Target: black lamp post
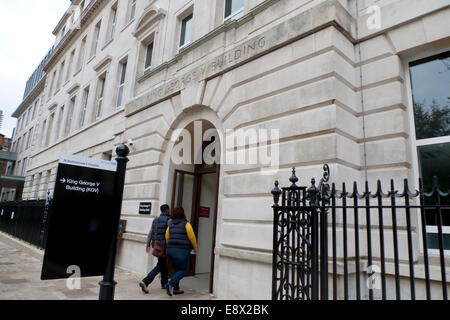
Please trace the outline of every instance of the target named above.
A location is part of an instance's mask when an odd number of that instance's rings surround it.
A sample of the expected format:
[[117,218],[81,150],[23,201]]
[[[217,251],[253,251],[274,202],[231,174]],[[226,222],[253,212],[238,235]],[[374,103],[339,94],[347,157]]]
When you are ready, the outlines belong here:
[[117,164],[117,168],[115,181],[114,206],[114,231],[111,236],[108,260],[103,280],[98,284],[100,285],[99,300],[114,300],[114,293],[117,282],[114,281],[115,261],[117,246],[117,239],[121,210],[124,185],[126,168],[126,165],[129,160],[127,157],[130,151],[126,145],[122,144],[116,148],[117,159],[116,157]]

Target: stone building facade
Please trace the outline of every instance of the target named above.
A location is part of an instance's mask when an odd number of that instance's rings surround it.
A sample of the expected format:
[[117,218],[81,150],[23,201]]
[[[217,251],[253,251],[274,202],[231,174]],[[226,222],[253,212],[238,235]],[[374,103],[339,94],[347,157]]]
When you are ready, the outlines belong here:
[[[124,192],[122,218],[127,220],[127,228],[119,250],[117,263],[124,268],[145,272],[153,266],[154,261],[144,251],[146,236],[161,204],[183,205],[196,226],[200,248],[192,274],[205,275],[210,290],[219,298],[270,299],[272,266],[272,198],[269,192],[275,180],[287,181],[294,165],[302,185],[320,175],[323,162],[330,165],[332,183],[369,181],[373,189],[378,178],[387,186],[391,177],[400,184],[404,177],[414,181],[430,172],[422,153],[435,156],[443,182],[448,186],[450,179],[448,168],[450,137],[444,122],[442,131],[418,135],[424,124],[417,122],[418,108],[445,111],[450,107],[442,95],[449,86],[448,69],[450,46],[450,0],[253,0],[234,1],[172,0],[98,0],[84,1],[74,0],[54,31],[56,38],[53,52],[45,64],[46,80],[38,130],[34,131],[36,144],[27,169],[24,198],[32,198],[40,195],[54,183],[59,156],[62,152],[110,160],[118,143],[132,142]],[[194,135],[214,128],[223,134],[218,141],[224,155],[227,130],[278,129],[276,145],[280,155],[274,172],[261,172],[262,163],[178,164],[173,161],[181,128]],[[265,148],[250,139],[229,148],[233,152]],[[138,215],[139,205],[152,202],[151,215]],[[429,107],[427,100],[433,94],[439,107]],[[427,84],[435,89],[424,93],[419,89]],[[193,154],[201,152],[194,145]]]

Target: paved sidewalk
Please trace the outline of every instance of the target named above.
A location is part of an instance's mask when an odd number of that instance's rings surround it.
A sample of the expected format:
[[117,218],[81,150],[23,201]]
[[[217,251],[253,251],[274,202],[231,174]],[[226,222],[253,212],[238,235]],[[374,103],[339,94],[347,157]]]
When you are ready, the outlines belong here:
[[[40,275],[42,264],[42,252],[27,245],[23,245],[15,240],[7,239],[4,234],[0,234],[0,300],[98,300],[99,288],[98,282],[101,281],[102,277],[85,278],[81,279],[81,289],[77,290],[69,290],[66,285],[66,280],[62,280],[40,281]],[[138,286],[138,283],[144,276],[138,273],[129,272],[116,268],[115,279],[118,283],[115,292],[115,300],[165,300],[169,299],[174,300],[207,300],[213,298],[208,294],[200,293],[190,289],[183,289],[186,293],[180,296],[168,297],[164,290],[160,289],[159,277],[149,286],[150,294],[144,294]]]

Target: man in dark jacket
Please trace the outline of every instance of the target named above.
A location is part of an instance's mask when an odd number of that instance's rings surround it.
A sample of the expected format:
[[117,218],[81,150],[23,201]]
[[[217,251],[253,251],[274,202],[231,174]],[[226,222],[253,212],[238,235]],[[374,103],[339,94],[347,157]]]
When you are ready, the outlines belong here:
[[[146,252],[149,253],[151,245],[153,247],[156,239],[160,242],[164,243],[166,242],[165,235],[167,228],[167,224],[170,217],[170,210],[169,205],[165,204],[160,207],[161,213],[159,217],[153,221],[150,233],[148,234]],[[165,286],[168,282],[168,274],[166,258],[158,258],[158,262],[156,266],[139,284],[143,292],[149,293],[148,287],[153,281],[158,274],[161,273],[161,288],[165,290]]]

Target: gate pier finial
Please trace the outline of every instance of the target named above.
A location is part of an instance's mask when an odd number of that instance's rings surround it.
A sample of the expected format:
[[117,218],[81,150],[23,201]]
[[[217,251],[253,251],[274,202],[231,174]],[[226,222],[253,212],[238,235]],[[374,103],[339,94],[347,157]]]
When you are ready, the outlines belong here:
[[280,204],[278,204],[281,193],[281,191],[278,186],[279,186],[279,180],[275,181],[275,187],[271,192],[273,196],[274,200],[274,206],[278,206]]
[[289,180],[290,180],[291,184],[292,183],[291,187],[296,187],[296,184],[298,181],[299,180],[297,176],[296,177],[295,167],[293,167],[292,170],[292,175]]

